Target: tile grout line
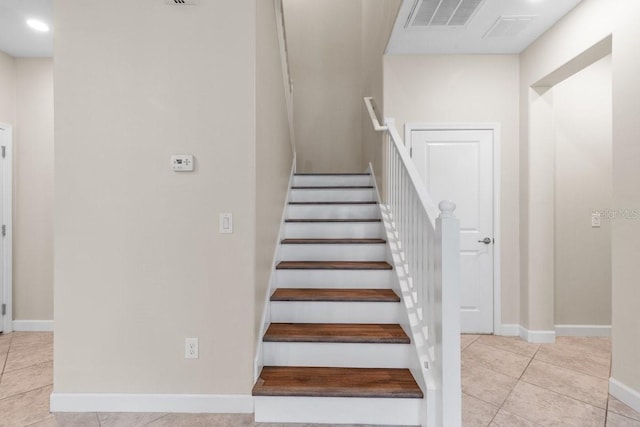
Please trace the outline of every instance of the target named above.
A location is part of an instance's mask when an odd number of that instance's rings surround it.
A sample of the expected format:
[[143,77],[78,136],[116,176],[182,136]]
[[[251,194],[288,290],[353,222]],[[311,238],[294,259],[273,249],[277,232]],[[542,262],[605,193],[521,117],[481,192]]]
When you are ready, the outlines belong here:
[[6,367],[6,364],[8,360],[11,348],[11,346],[13,338],[13,334],[12,332],[10,336],[9,334],[9,345],[7,349],[6,357],[5,358],[2,366],[2,370],[0,370],[0,379],[1,381],[1,377],[4,375],[4,371]]
[[162,419],[163,418],[164,418],[171,414],[169,413],[165,413],[165,415],[160,416],[160,417],[148,422],[149,423],[145,423],[143,427],[145,426],[149,426],[150,424]]
[[586,372],[580,371],[564,366],[546,360],[540,359],[536,359],[537,361],[551,365],[560,368],[568,370],[572,372],[581,374],[586,375],[590,377],[602,380],[608,381],[608,378],[603,378]]
[[[492,419],[490,423],[493,422],[499,411],[503,409],[505,404],[517,386],[522,380],[521,379],[524,374],[531,364],[540,349],[539,345],[534,354],[530,358],[529,362],[521,374],[517,379],[516,384],[512,388],[500,407]],[[526,417],[519,414],[512,414],[518,416],[522,418],[535,424],[539,424]]]
[[[522,354],[505,348],[497,347],[497,346],[486,343],[478,343],[481,345],[504,351],[524,357],[528,357],[533,358],[538,351],[540,347],[538,343],[536,350],[532,356]],[[477,339],[476,339],[470,344],[477,341]],[[487,335],[490,336],[497,336],[495,335]],[[509,338],[511,337],[506,337]],[[518,337],[513,337],[516,338]]]
[[35,388],[34,389],[19,393],[0,399],[0,403],[1,402],[7,399],[14,398],[18,396],[19,396],[42,389],[48,387],[50,387],[54,384],[49,384],[47,385]]
[[[567,398],[593,407],[600,410],[607,410],[607,404],[605,404],[605,408],[600,407],[593,404],[594,403],[587,402],[578,398],[570,396],[566,394],[548,388],[537,384],[532,383],[523,379],[518,381],[524,383],[559,395]],[[608,402],[608,397],[607,400]]]
[[8,372],[2,374],[11,373],[12,373],[27,369],[42,365],[49,364],[53,362],[53,360],[49,360],[47,361],[46,361],[27,366],[9,371]]

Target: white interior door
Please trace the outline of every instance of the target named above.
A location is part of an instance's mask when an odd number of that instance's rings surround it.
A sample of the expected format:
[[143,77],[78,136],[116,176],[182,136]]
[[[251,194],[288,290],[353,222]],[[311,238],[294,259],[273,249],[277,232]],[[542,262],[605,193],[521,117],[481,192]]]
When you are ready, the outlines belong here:
[[461,290],[461,332],[466,333],[493,333],[493,314],[494,283],[493,258],[494,254],[493,225],[493,153],[494,137],[493,130],[413,130],[409,136],[411,143],[413,159],[436,205],[440,200],[452,200],[457,206],[455,213],[460,222],[461,240],[460,244]]
[[[3,240],[6,233],[2,228],[4,214],[5,208],[4,204],[5,172],[5,165],[4,158],[6,155],[6,147],[8,146],[10,139],[9,129],[0,123],[0,148],[2,151],[0,154],[3,158],[0,158],[0,240]],[[7,324],[7,305],[9,297],[5,275],[5,245],[3,241],[0,241],[0,327],[0,332],[8,331]],[[4,152],[5,156],[2,156]]]
[[12,311],[11,307],[12,293],[12,127],[0,123],[0,242],[0,332],[12,332]]

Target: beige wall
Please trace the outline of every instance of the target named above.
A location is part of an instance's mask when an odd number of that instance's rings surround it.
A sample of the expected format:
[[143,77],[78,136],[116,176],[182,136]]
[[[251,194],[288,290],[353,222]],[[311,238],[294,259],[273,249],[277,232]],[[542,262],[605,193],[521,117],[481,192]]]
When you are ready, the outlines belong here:
[[53,94],[53,61],[49,58],[37,59],[15,58],[16,82],[16,118],[14,157],[14,225],[13,314],[14,320],[53,320],[53,199],[54,195]]
[[362,164],[362,116],[361,21],[361,0],[284,0],[284,6],[291,73],[294,84],[294,122],[299,172],[362,172],[366,166]]
[[431,56],[391,55],[385,57],[384,76],[384,104],[385,116],[396,119],[396,126],[402,136],[405,123],[469,123],[492,122],[499,123],[501,128],[500,153],[501,186],[501,250],[502,324],[519,324],[519,316],[518,198],[518,57],[514,55],[492,56]]
[[[382,121],[384,117],[383,78],[383,57],[390,34],[392,30],[401,1],[397,0],[362,0],[362,45],[361,49],[362,73],[361,79],[362,91],[361,99],[365,96],[373,96],[378,110],[378,119]],[[362,140],[362,152],[363,166],[367,166],[370,162],[373,166],[380,190],[382,181],[382,161],[383,133],[375,132],[364,103],[361,100]]]
[[611,222],[607,219],[602,219],[600,228],[591,228],[591,210],[603,211],[612,207],[612,180],[611,157],[612,131],[611,118],[612,104],[611,59],[610,55],[553,87],[553,115],[555,130],[555,291],[555,325],[611,325]]
[[13,208],[13,320],[53,320],[53,64],[51,58],[14,58],[0,51],[0,122],[13,125],[14,152],[13,167],[14,181]]
[[[637,48],[640,31],[635,18],[640,14],[640,3],[624,0],[585,0],[575,9],[521,55],[521,109],[522,175],[532,188],[541,188],[545,199],[552,198],[553,188],[544,169],[535,160],[538,150],[547,150],[545,146],[530,138],[528,122],[530,111],[528,98],[529,88],[537,82],[608,36],[612,34],[613,128],[613,209],[640,210],[640,191],[638,185],[640,178],[640,146],[636,141],[640,131],[640,123],[637,119],[640,115],[640,81],[637,77],[640,69],[640,54]],[[640,325],[637,304],[640,299],[640,288],[637,284],[640,273],[640,244],[640,229],[638,218],[618,218],[612,222],[612,310],[613,354],[612,377],[639,393],[640,389],[640,370],[636,367],[640,356],[640,343],[637,336]],[[542,319],[528,319],[534,327],[545,327],[549,317],[553,318],[553,302],[536,296],[541,292],[546,295],[549,284],[534,277],[531,272],[537,271],[540,253],[544,253],[546,246],[537,246],[525,235],[532,235],[541,230],[541,223],[532,221],[547,221],[548,213],[535,204],[524,186],[521,196],[521,209],[526,212],[527,221],[522,224],[522,243],[530,255],[522,262],[528,267],[528,278],[523,277],[523,292],[527,293],[530,312],[542,312],[546,317]]]
[[0,122],[15,126],[16,91],[15,88],[15,65],[13,57],[0,51]]
[[272,263],[278,237],[279,226],[281,221],[293,155],[290,143],[286,104],[274,7],[272,1],[257,1],[256,57],[256,267],[255,290],[256,312],[256,335],[260,330],[272,267]]
[[[255,164],[255,3],[235,0],[205,1],[194,7],[165,6],[164,2],[116,0],[73,0],[56,3],[54,73],[55,103],[55,299],[54,392],[76,392],[250,394],[253,379],[254,314]],[[194,154],[196,171],[189,173],[171,172],[168,159],[177,152]],[[184,337],[200,338],[200,359],[184,360]],[[220,212],[234,213],[234,233],[225,235],[217,233]]]

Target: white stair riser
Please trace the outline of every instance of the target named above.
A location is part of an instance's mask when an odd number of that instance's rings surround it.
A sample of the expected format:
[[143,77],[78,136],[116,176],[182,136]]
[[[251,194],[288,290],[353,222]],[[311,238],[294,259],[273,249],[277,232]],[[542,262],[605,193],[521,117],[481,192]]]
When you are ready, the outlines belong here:
[[280,323],[402,323],[402,304],[395,302],[325,302],[303,301],[271,301],[271,322]]
[[276,283],[277,287],[288,288],[348,288],[365,289],[369,288],[378,289],[385,289],[390,287],[392,270],[277,270],[276,275]]
[[364,186],[371,185],[371,177],[368,175],[310,175],[304,176],[299,175],[294,176],[293,183],[294,186]]
[[379,218],[379,209],[377,204],[358,205],[348,204],[341,204],[337,205],[288,205],[287,218],[302,219],[375,219]]
[[426,404],[423,399],[379,398],[352,398],[314,397],[256,396],[254,400],[255,422],[287,423],[285,422],[306,423],[352,424],[386,425],[420,425],[421,406]]
[[407,368],[411,362],[411,344],[382,344],[330,343],[264,342],[263,362],[265,366],[312,366],[335,367],[370,368]]
[[386,261],[386,244],[281,244],[279,256],[281,260],[292,261]]
[[286,238],[381,238],[383,235],[383,226],[378,222],[364,222],[362,223],[355,222],[351,223],[285,223],[284,232]]
[[308,189],[292,189],[290,195],[290,201],[297,202],[307,202],[346,201],[350,202],[359,201],[374,201],[374,194],[372,189],[343,189],[339,190],[317,189],[310,190]]

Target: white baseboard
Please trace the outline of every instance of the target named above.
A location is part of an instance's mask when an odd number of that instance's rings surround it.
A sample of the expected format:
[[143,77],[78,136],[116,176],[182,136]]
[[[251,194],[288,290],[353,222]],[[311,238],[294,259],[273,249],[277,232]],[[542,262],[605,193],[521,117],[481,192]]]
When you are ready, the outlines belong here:
[[556,333],[554,330],[543,330],[539,331],[529,330],[521,326],[518,328],[520,329],[519,336],[523,339],[529,342],[534,343],[555,343]]
[[54,320],[13,320],[13,330],[16,331],[42,332],[50,332],[54,330]]
[[640,391],[635,390],[621,382],[613,378],[609,378],[609,393],[617,399],[633,409],[638,412],[640,412]]
[[253,413],[254,404],[252,395],[215,395],[193,394],[130,394],[108,393],[63,393],[55,392],[51,394],[50,405],[51,412],[163,412],[186,413]]
[[555,325],[555,331],[557,336],[564,336],[587,337],[611,337],[611,330],[612,330],[610,325]]
[[611,337],[611,325],[555,325],[554,331],[531,331],[517,324],[503,324],[495,333],[495,335],[506,336],[519,336],[530,342],[541,343],[554,343],[556,336],[594,337]]
[[504,336],[520,336],[520,325],[516,324],[502,324],[499,330],[495,332],[495,335]]

